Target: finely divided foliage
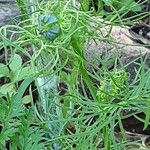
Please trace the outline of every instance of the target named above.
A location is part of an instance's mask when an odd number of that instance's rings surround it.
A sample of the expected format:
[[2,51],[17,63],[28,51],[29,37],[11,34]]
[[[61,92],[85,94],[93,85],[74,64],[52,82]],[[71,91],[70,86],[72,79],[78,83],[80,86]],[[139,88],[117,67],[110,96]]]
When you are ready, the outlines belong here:
[[[6,25],[0,28],[0,52],[5,56],[0,63],[0,149],[25,150],[61,150],[59,149],[68,150],[72,149],[83,150],[95,150],[99,149],[110,150],[123,150],[129,145],[138,145],[137,141],[129,141],[126,134],[122,121],[122,119],[142,112],[146,115],[143,120],[145,130],[149,124],[150,104],[149,100],[150,96],[149,82],[150,83],[149,69],[145,64],[145,60],[140,56],[140,62],[135,62],[138,67],[136,71],[136,75],[133,80],[129,82],[129,73],[125,70],[130,64],[124,64],[117,55],[103,59],[98,57],[93,57],[99,64],[89,62],[85,56],[88,49],[87,45],[94,40],[96,45],[97,40],[113,43],[111,36],[109,34],[105,35],[100,34],[99,29],[109,26],[110,33],[113,25],[129,25],[149,15],[145,12],[140,14],[144,2],[131,0],[124,1],[110,0],[79,0],[49,0],[17,0],[17,4],[21,15],[13,21],[20,20],[20,22],[13,25]],[[107,69],[113,64],[113,69]],[[121,134],[118,137],[117,133]]]

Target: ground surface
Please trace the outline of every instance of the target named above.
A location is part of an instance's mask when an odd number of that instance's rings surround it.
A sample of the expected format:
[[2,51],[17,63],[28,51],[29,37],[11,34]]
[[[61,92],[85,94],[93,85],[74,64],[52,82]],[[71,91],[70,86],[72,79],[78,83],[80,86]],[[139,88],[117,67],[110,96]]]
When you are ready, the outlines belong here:
[[19,14],[17,7],[14,0],[0,0],[0,26],[1,26],[8,23],[8,22]]

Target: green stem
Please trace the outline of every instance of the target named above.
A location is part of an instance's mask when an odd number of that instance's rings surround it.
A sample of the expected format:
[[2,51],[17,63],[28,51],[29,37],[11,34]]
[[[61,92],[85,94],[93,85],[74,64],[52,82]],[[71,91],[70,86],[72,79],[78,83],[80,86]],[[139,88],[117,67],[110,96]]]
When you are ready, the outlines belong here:
[[24,1],[25,0],[16,0],[16,2],[18,6],[23,19],[24,20],[30,19],[29,18],[27,10],[26,5]]
[[[76,59],[78,59],[78,62],[81,74],[83,78],[89,89],[94,100],[95,100],[98,98],[96,97],[97,93],[96,88],[94,86],[91,80],[85,67],[84,60],[83,47],[84,43],[83,39],[78,36],[74,34],[71,38],[71,43],[73,48],[75,52],[75,53],[80,57]],[[79,58],[83,58],[83,60],[79,59]]]

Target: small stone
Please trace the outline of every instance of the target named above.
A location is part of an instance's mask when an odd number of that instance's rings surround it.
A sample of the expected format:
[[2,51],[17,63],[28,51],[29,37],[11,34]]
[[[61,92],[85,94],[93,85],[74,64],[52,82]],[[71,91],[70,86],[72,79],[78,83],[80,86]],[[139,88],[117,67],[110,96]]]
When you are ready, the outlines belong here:
[[12,0],[7,0],[3,1],[5,0],[0,0],[0,26],[6,25],[7,24],[17,16],[19,15],[19,11],[16,4],[14,2],[16,1]]

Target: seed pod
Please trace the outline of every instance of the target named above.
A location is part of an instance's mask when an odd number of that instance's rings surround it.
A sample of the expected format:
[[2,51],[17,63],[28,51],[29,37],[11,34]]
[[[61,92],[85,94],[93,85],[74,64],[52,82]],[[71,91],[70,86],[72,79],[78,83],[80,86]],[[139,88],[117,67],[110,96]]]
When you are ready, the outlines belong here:
[[60,32],[60,28],[58,24],[58,20],[56,16],[53,14],[42,14],[44,15],[40,15],[37,20],[36,25],[40,26],[39,27],[39,30],[38,30],[40,34],[42,34],[45,38],[49,40],[53,40],[57,37],[59,36]]

